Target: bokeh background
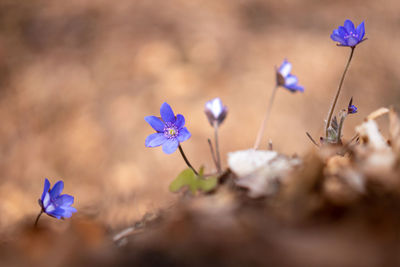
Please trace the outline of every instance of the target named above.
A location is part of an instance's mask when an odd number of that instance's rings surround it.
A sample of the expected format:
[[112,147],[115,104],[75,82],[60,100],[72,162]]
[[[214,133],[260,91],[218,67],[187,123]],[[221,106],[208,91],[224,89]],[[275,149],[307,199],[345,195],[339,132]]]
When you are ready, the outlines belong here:
[[[213,0],[191,1],[182,0],[52,1],[0,0],[0,234],[24,223],[32,223],[39,209],[37,199],[41,196],[45,176],[53,183],[60,179],[65,181],[64,192],[75,196],[78,212],[72,220],[82,217],[92,218],[112,230],[122,229],[147,212],[172,205],[177,196],[168,192],[168,185],[185,166],[179,154],[166,155],[158,148],[144,148],[144,139],[153,131],[143,118],[148,115],[158,115],[160,105],[166,100],[177,113],[184,114],[192,137],[182,145],[194,166],[204,165],[211,172],[213,167],[206,140],[213,133],[203,112],[205,101],[219,96],[229,108],[229,113],[221,129],[221,147],[224,163],[228,152],[252,147],[268,100],[275,82],[274,68],[286,58],[293,63],[293,72],[306,89],[304,94],[293,94],[283,89],[278,92],[264,142],[271,138],[275,149],[282,153],[303,155],[313,147],[304,132],[309,131],[316,139],[321,135],[325,118],[349,53],[349,48],[338,48],[328,36],[348,18],[358,24],[365,20],[367,41],[358,46],[338,104],[338,108],[345,108],[352,95],[360,111],[346,120],[344,135],[348,140],[353,134],[355,126],[370,112],[382,106],[400,106],[400,52],[400,4],[397,0],[377,1],[371,0],[309,1]],[[58,225],[62,222],[43,216],[43,223]]]

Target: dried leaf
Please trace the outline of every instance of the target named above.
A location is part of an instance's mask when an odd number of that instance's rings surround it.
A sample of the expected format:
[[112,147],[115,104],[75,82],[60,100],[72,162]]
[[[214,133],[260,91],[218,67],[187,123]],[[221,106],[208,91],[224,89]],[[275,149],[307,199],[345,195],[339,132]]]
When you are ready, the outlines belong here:
[[300,159],[289,158],[274,151],[244,150],[246,151],[239,151],[228,154],[228,163],[230,168],[239,178],[235,181],[236,185],[249,189],[248,193],[249,197],[255,198],[270,195],[278,191],[279,185],[293,167],[300,164]]
[[356,127],[356,132],[359,134],[361,142],[361,146],[357,147],[357,154],[363,164],[359,166],[363,169],[362,170],[370,175],[372,174],[377,175],[381,173],[390,171],[394,165],[396,160],[395,155],[383,136],[381,134],[375,121],[373,120],[368,120]]
[[350,160],[348,157],[338,156],[333,156],[327,161],[327,165],[325,171],[325,176],[329,177],[331,176],[336,177],[343,182],[352,189],[360,193],[365,192],[365,179],[363,175],[359,172],[354,169],[350,162]]
[[371,113],[367,116],[366,120],[374,120],[388,113],[389,111],[389,109],[387,108],[381,107],[383,108],[380,108]]
[[388,146],[385,140],[379,131],[378,127],[375,121],[373,120],[367,120],[367,121],[356,127],[356,132],[358,133],[363,144],[374,150],[379,150],[386,149],[389,147]]
[[266,151],[250,149],[251,150],[245,150],[228,153],[228,164],[230,168],[238,177],[242,177],[251,174],[278,156],[278,153],[275,151]]
[[399,156],[400,152],[400,120],[397,113],[395,112],[393,108],[389,110],[389,138],[392,148],[397,155]]

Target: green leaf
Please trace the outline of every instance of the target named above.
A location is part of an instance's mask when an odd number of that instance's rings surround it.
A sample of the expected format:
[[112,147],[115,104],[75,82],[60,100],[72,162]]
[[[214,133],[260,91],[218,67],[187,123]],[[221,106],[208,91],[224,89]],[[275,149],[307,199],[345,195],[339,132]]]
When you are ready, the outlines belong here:
[[179,174],[171,184],[170,183],[169,190],[172,192],[177,192],[183,187],[187,185],[189,185],[190,191],[191,189],[193,193],[194,188],[191,188],[191,186],[196,178],[194,172],[189,168],[190,169],[186,169]]
[[169,190],[174,193],[180,191],[184,187],[188,187],[190,191],[194,194],[198,191],[208,192],[212,190],[216,187],[218,182],[217,177],[213,176],[209,177],[206,180],[204,177],[204,167],[201,167],[199,171],[199,176],[196,176],[194,172],[189,168],[182,171],[170,185]]
[[213,190],[217,185],[217,177],[211,176],[213,177],[209,177],[206,179],[198,179],[198,189],[200,189],[204,192],[208,192]]

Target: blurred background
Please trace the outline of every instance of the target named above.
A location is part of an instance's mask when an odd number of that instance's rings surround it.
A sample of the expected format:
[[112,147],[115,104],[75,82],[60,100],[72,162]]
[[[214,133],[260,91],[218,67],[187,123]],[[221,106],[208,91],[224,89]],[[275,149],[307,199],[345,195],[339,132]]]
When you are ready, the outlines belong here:
[[[79,211],[74,217],[90,217],[113,230],[127,226],[147,212],[171,205],[177,197],[168,192],[168,185],[186,165],[178,153],[167,155],[159,148],[145,148],[144,139],[154,131],[143,119],[148,115],[158,115],[161,103],[167,101],[177,113],[184,114],[193,137],[182,144],[186,154],[195,166],[204,165],[209,172],[214,169],[206,141],[213,133],[203,112],[205,101],[219,96],[230,111],[220,131],[220,145],[224,161],[227,152],[250,148],[253,144],[275,81],[274,69],[286,58],[293,64],[292,73],[298,76],[306,92],[293,94],[286,90],[279,89],[263,143],[271,138],[275,149],[282,153],[303,155],[313,147],[304,132],[308,131],[317,139],[322,133],[324,121],[351,49],[337,47],[330,37],[331,32],[349,18],[358,24],[365,20],[367,41],[357,47],[337,108],[345,108],[352,95],[359,112],[345,121],[344,139],[352,138],[355,126],[369,113],[382,106],[393,105],[399,107],[400,93],[400,60],[399,1],[385,0],[386,5],[374,0],[315,1],[208,0],[198,1],[173,0],[119,1],[91,0],[50,1],[0,0],[0,215],[0,234],[22,223],[32,223],[40,209],[36,201],[42,194],[44,178],[48,177],[53,184],[61,178],[65,183],[64,193],[75,195],[75,206]],[[41,218],[49,224],[63,223],[48,217]]]

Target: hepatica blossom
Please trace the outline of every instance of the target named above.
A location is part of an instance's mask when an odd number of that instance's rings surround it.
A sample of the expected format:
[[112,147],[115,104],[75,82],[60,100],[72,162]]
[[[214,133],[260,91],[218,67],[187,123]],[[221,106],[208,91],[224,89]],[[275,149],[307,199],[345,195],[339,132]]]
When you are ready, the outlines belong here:
[[339,28],[334,30],[330,37],[334,41],[335,41],[339,42],[338,46],[343,46],[354,47],[361,42],[364,41],[365,29],[364,22],[363,22],[356,28],[351,20],[347,20],[344,22],[344,26],[339,26]]
[[156,132],[156,133],[151,134],[146,138],[145,143],[145,147],[153,147],[162,146],[163,151],[167,154],[170,154],[176,151],[180,143],[190,138],[191,134],[184,125],[185,123],[185,119],[183,115],[179,114],[175,116],[173,111],[169,104],[163,103],[160,109],[160,113],[162,120],[155,116],[148,116],[144,118]]
[[46,213],[48,215],[58,219],[70,218],[73,213],[77,211],[74,207],[70,206],[74,203],[74,197],[66,194],[61,195],[64,185],[63,181],[59,181],[54,185],[52,189],[50,189],[50,182],[46,177],[44,185],[44,189],[41,198],[39,199],[39,203],[42,208],[42,212]]
[[223,122],[226,117],[227,113],[227,107],[223,105],[221,99],[219,98],[215,98],[205,103],[205,113],[211,125],[212,127],[216,121],[217,125],[219,125]]
[[348,107],[348,114],[352,114],[357,113],[357,107],[354,105],[352,105]]
[[277,84],[278,86],[282,86],[292,92],[301,91],[299,92],[304,92],[304,87],[299,85],[298,84],[298,78],[290,73],[292,67],[291,63],[290,63],[285,59],[282,64],[277,70],[276,72],[277,76]]
[[353,101],[352,97],[351,99],[348,106],[347,112],[348,114],[352,114],[357,113],[357,108],[356,106],[352,104],[352,99]]

